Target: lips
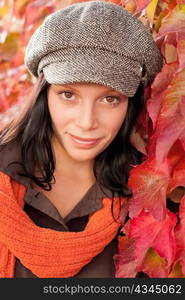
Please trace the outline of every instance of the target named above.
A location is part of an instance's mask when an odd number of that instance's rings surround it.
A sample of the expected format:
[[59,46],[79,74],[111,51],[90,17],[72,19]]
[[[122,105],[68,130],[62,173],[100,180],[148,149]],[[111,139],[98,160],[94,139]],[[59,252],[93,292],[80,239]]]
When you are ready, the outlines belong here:
[[98,137],[98,139],[84,138],[83,138],[70,134],[71,136],[77,140],[84,142],[86,142],[93,143],[98,141],[99,139]]

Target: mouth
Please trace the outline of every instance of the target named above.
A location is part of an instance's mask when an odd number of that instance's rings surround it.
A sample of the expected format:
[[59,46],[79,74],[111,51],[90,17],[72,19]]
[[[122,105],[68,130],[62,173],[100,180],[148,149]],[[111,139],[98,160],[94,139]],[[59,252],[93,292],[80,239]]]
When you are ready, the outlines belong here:
[[101,139],[99,138],[94,139],[92,138],[83,138],[70,134],[74,139],[84,142],[95,142],[99,140]]
[[100,140],[102,138],[91,139],[93,138],[84,138],[80,137],[70,134],[70,137],[71,135],[73,141],[76,143],[83,145],[92,146],[96,145]]

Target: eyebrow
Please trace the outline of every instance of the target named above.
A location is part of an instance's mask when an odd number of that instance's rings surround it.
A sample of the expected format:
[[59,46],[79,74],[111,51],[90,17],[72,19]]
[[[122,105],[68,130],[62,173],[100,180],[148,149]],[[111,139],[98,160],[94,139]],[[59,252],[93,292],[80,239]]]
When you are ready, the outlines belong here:
[[[78,90],[76,89],[75,89],[74,85],[67,84],[59,85],[55,84],[53,85],[57,88],[66,88],[64,87],[69,88],[73,90]],[[101,91],[104,92],[113,92],[121,94],[122,93],[111,88],[105,86],[105,90]]]

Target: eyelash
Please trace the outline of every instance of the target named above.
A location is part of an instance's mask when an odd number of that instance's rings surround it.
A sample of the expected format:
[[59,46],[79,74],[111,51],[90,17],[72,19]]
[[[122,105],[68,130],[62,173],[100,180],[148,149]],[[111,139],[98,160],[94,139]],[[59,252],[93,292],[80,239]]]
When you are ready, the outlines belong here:
[[[107,96],[103,99],[109,98],[118,100],[115,102],[117,103],[106,103],[112,106],[115,106],[119,104],[121,100],[120,97],[116,96]],[[67,94],[68,93],[72,95],[72,96],[74,95],[73,92],[69,91],[61,91],[63,92],[59,92],[58,95],[61,96],[64,94]],[[68,99],[63,99],[64,101],[69,103],[70,102],[72,101],[68,101],[72,99],[70,98],[66,98]]]

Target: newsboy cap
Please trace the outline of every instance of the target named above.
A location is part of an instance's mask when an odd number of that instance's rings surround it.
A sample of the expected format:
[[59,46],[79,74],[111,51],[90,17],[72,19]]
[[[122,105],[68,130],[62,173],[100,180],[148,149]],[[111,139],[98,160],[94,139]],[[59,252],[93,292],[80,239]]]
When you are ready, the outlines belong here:
[[27,46],[25,53],[25,64],[31,74],[37,77],[43,72],[46,80],[51,84],[61,84],[81,82],[96,83],[105,85],[123,93],[129,97],[133,97],[141,81],[145,86],[153,80],[156,74],[161,69],[163,60],[159,50],[152,36],[144,25],[140,21],[121,6],[109,2],[97,1],[91,1],[89,2],[80,2],[59,10],[47,16],[42,24],[33,34]]

